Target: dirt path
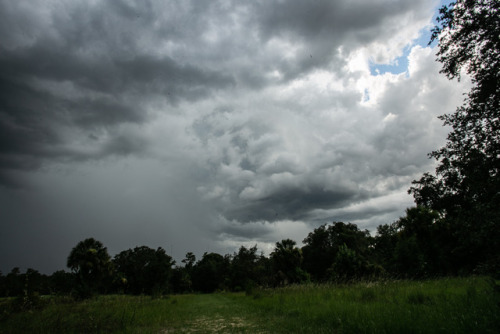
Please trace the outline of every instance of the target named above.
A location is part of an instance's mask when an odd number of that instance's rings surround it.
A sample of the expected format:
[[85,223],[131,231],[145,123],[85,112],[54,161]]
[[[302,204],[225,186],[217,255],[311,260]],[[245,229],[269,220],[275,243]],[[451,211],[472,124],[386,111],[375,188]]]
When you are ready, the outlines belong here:
[[243,306],[235,302],[223,294],[202,295],[202,298],[197,298],[195,303],[191,306],[195,311],[193,315],[189,320],[184,322],[182,326],[176,326],[176,328],[167,328],[161,331],[162,334],[181,333],[263,333],[267,333],[259,323],[258,319],[252,317],[252,313]]

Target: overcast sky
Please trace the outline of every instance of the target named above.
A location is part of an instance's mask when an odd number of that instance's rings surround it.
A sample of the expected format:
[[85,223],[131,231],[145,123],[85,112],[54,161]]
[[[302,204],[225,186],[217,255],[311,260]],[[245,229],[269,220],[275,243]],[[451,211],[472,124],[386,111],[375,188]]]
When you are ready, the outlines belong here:
[[136,246],[162,247],[179,262],[189,250],[200,258],[203,252],[233,253],[240,245],[254,246],[268,254],[275,242],[289,237],[301,244],[307,234],[320,225],[337,221],[351,222],[373,232],[379,224],[392,223],[414,204],[407,191],[412,181],[435,167],[426,154],[444,144],[448,130],[436,116],[452,111],[461,104],[469,83],[447,81],[435,59],[435,49],[426,45],[439,2],[435,0],[227,1],[84,1],[40,0],[20,1],[0,0],[0,270],[6,275],[14,266],[34,268],[46,273],[65,268],[66,259],[72,247],[89,236],[102,241],[111,255]]

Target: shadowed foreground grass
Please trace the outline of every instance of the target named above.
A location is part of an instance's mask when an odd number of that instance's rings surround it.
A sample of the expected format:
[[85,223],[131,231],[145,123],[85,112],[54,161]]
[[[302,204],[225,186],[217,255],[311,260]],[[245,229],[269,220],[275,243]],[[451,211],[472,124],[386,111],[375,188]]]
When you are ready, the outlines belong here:
[[0,301],[0,333],[250,333],[500,333],[499,297],[494,282],[484,278],[454,278],[424,281],[393,281],[355,284],[342,286],[334,285],[314,285],[296,286],[279,289],[258,289],[247,295],[240,293],[221,293],[205,295],[176,295],[159,299],[143,296],[102,296],[82,302],[75,302],[67,298],[46,297],[44,308],[18,312],[8,312],[9,301]]

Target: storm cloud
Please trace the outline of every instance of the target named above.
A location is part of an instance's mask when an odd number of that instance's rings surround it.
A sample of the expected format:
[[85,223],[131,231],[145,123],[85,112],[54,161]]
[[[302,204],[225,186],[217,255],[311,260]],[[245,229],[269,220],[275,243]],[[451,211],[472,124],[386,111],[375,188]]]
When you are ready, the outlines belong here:
[[[435,116],[455,110],[468,86],[467,80],[454,84],[441,75],[432,48],[422,41],[438,5],[435,1],[354,0],[320,1],[181,1],[0,1],[0,254],[0,269],[5,272],[14,266],[41,268],[44,272],[63,268],[69,249],[89,235],[101,240],[113,253],[139,245],[162,246],[178,260],[189,250],[201,255],[204,251],[233,252],[240,244],[257,245],[266,251],[284,237],[300,241],[315,227],[332,221],[350,221],[373,231],[378,224],[393,222],[413,202],[406,192],[412,180],[434,167],[426,154],[444,144],[447,130]],[[376,65],[396,65],[401,56],[408,60],[408,67],[399,72],[376,73]]]

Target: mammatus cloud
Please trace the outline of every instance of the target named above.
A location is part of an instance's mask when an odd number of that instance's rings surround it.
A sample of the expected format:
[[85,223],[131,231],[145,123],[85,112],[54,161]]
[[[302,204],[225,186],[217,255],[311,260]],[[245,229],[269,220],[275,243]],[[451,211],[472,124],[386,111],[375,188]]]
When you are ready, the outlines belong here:
[[[193,1],[148,1],[135,4],[124,1],[54,1],[0,2],[0,186],[2,234],[2,271],[16,265],[59,269],[64,267],[64,254],[81,239],[92,236],[102,240],[113,253],[142,244],[163,247],[179,259],[188,251],[210,251],[231,252],[236,246],[257,244],[269,251],[275,242],[289,237],[300,242],[314,226],[336,220],[350,221],[370,229],[398,218],[412,202],[406,193],[411,181],[434,167],[425,154],[443,144],[447,130],[435,116],[455,110],[468,83],[453,84],[441,76],[431,48],[414,45],[423,28],[429,25],[435,10],[433,1],[285,1],[281,2]],[[371,75],[370,64],[392,63],[406,49],[410,50],[408,71],[398,74]],[[39,258],[9,254],[41,254]]]

